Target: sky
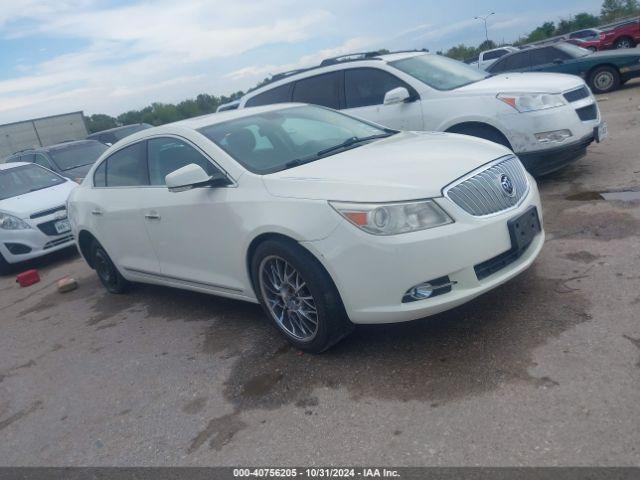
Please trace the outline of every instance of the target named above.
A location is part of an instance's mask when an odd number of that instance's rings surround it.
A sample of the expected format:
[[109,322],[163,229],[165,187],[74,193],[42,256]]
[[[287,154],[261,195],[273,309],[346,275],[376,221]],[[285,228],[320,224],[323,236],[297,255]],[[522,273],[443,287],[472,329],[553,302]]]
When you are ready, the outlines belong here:
[[477,45],[484,39],[484,25],[475,16],[496,12],[488,20],[489,37],[495,41],[511,41],[547,20],[556,21],[582,11],[598,14],[601,0],[356,0],[258,0],[0,0],[0,124],[83,109],[85,114],[104,113],[115,116],[128,110],[141,108],[153,102],[175,102],[204,93],[219,95],[249,88],[271,74],[319,63],[320,59],[356,51],[426,48],[434,52],[461,43]]

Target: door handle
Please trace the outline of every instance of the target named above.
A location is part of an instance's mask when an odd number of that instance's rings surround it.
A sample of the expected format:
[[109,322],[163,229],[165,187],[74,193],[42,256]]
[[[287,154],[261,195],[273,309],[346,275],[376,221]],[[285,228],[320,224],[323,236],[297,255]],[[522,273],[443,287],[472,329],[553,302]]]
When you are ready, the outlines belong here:
[[150,212],[145,214],[145,218],[149,220],[160,220],[161,218],[159,214],[155,212]]
[[104,214],[102,213],[104,212],[100,209],[97,209],[97,208],[91,211],[92,216],[93,215],[97,215],[96,216]]

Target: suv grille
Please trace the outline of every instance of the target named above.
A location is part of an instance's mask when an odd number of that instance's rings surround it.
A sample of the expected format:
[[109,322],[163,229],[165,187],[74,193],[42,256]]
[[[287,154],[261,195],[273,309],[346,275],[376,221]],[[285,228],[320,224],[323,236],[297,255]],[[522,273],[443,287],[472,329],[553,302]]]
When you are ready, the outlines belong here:
[[596,104],[592,104],[582,108],[576,109],[576,111],[581,121],[586,121],[593,120],[597,119],[597,109]]
[[566,100],[571,103],[586,98],[590,96],[589,92],[586,86],[581,87],[581,88],[567,92],[563,95]]
[[[524,168],[518,158],[514,155],[498,160],[478,171],[472,173],[462,179],[455,182],[444,189],[444,195],[468,213],[474,216],[482,216],[494,214],[517,206],[526,195],[529,189],[529,185]],[[513,189],[511,195],[507,192],[510,185]]]

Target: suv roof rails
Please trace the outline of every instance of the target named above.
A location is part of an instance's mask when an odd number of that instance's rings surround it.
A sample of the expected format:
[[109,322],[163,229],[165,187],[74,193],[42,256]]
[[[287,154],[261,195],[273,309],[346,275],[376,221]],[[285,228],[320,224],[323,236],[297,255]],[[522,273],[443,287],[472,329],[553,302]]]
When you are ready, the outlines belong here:
[[248,94],[253,91],[266,86],[274,82],[293,75],[336,64],[367,60],[380,60],[380,55],[385,55],[399,53],[424,52],[429,52],[429,50],[425,48],[421,49],[417,49],[393,51],[380,50],[374,51],[350,53],[334,57],[323,59],[319,65],[287,71],[273,75],[267,80],[258,86],[252,88],[247,91]]

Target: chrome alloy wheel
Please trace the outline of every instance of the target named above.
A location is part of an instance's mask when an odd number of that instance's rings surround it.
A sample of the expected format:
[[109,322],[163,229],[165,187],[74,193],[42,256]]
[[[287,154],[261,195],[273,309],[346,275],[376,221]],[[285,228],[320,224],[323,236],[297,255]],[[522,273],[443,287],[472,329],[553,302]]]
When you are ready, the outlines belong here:
[[608,90],[613,86],[614,82],[614,77],[612,73],[608,71],[603,71],[598,73],[594,79],[594,84],[599,90],[604,91]]
[[315,337],[318,329],[318,315],[315,301],[306,283],[298,271],[284,259],[275,255],[264,257],[260,264],[258,272],[261,293],[269,311],[279,326],[297,340],[310,341]]

